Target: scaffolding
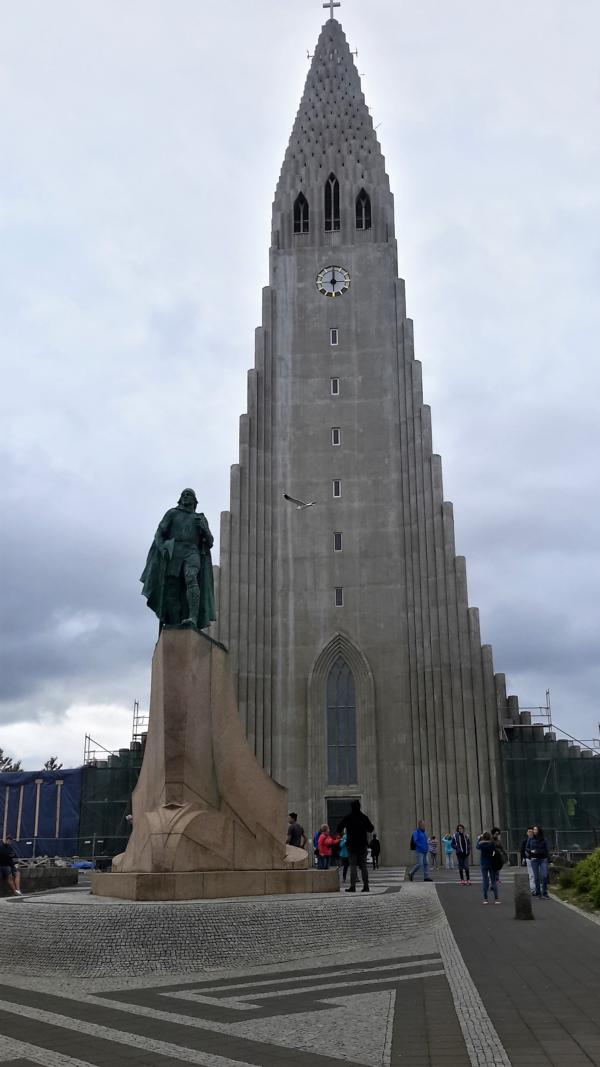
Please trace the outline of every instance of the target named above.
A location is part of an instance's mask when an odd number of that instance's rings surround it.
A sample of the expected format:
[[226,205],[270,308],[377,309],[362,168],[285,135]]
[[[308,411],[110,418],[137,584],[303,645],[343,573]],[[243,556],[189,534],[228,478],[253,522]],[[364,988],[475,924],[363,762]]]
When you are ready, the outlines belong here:
[[131,747],[132,750],[143,750],[147,736],[149,720],[149,712],[140,712],[139,701],[135,700],[133,707],[133,717]]
[[553,720],[549,690],[546,690],[546,702],[543,706],[523,708],[503,725],[503,742],[501,746],[508,841],[511,851],[518,850],[527,828],[534,824],[541,825],[554,851],[570,856],[584,854],[598,847],[600,840],[600,738],[583,741],[557,726]]

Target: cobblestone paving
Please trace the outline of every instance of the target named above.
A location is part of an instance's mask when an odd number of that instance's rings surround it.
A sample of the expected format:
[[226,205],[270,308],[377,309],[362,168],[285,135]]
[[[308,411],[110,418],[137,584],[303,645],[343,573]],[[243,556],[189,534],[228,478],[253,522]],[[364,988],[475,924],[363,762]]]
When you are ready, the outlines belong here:
[[[0,1062],[19,1067],[41,1064],[51,1067],[174,1067],[182,1062],[217,1067],[337,1067],[341,1062],[353,1067],[475,1067],[509,1063],[461,958],[433,885],[405,884],[403,869],[373,872],[371,894],[149,905],[100,901],[80,893],[49,895],[1,905],[0,974]],[[462,1027],[456,1012],[469,1016]]]

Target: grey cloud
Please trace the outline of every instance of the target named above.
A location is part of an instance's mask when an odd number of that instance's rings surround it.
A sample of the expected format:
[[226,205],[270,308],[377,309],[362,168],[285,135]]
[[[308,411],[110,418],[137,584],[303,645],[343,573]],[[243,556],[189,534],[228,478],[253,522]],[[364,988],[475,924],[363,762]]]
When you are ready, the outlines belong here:
[[[155,623],[139,595],[138,577],[157,521],[184,484],[194,484],[215,532],[228,499],[229,465],[237,460],[238,417],[246,405],[246,380],[268,267],[271,199],[322,13],[318,4],[299,19],[268,0],[210,8],[183,0],[175,11],[151,3],[143,11],[109,0],[100,6],[49,5],[35,0],[25,16],[17,4],[4,13],[0,63],[5,108],[0,121],[0,295],[2,382],[0,476],[3,722],[34,721],[45,708],[57,716],[75,700],[128,704],[147,689]],[[597,716],[598,552],[597,457],[600,451],[599,289],[600,151],[597,135],[597,4],[566,9],[562,0],[505,4],[501,17],[476,1],[430,11],[382,0],[376,18],[348,3],[341,16],[359,63],[395,193],[400,272],[405,278],[436,448],[443,457],[446,497],[454,502],[458,553],[466,553],[471,601],[480,607],[483,638],[494,644],[494,658],[524,702],[538,703],[549,684],[568,729],[591,734]]]

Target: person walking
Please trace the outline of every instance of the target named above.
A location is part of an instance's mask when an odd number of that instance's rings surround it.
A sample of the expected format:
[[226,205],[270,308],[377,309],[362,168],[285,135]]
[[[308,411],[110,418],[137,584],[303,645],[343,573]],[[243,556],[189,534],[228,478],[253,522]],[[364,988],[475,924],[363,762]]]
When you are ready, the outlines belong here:
[[452,844],[452,834],[448,831],[442,838],[442,843],[444,851],[446,869],[452,870],[454,867],[454,850]]
[[428,839],[429,855],[429,859],[432,869],[436,867],[437,865],[438,842],[436,837],[433,833]]
[[527,855],[528,841],[533,835],[533,827],[529,827],[526,832],[526,836],[521,845],[520,854],[521,852],[521,864],[526,866],[528,873],[530,890],[533,896],[536,892],[535,877],[533,871],[531,860]]
[[376,833],[373,834],[370,845],[373,870],[378,869],[379,867],[379,859],[381,848],[380,841]]
[[339,834],[346,833],[350,864],[350,885],[345,892],[356,892],[357,869],[360,868],[363,885],[362,892],[369,892],[369,881],[367,863],[368,834],[373,833],[374,827],[367,815],[361,811],[361,805],[359,800],[353,800],[351,804],[351,811],[339,822],[337,830]]
[[538,826],[534,824],[532,836],[527,841],[526,854],[530,858],[535,884],[535,896],[548,898],[548,868],[549,852],[547,843],[544,837],[543,830]]
[[476,846],[480,853],[480,862],[482,878],[483,900],[483,904],[488,904],[488,894],[490,887],[495,899],[495,903],[499,904],[498,894],[497,873],[494,867],[493,863],[496,847],[490,831],[485,831],[478,840]]
[[462,885],[471,885],[469,867],[469,862],[472,849],[470,837],[466,832],[463,824],[458,824],[456,830],[452,838],[452,846],[456,854],[459,872],[459,883]]
[[297,813],[293,812],[288,814],[288,826],[286,843],[293,847],[306,848],[307,838],[303,826],[297,822],[298,818]]
[[318,868],[324,870],[329,869],[331,861],[333,842],[328,824],[323,824],[320,829],[318,840]]
[[429,876],[428,860],[429,850],[429,843],[423,820],[419,820],[416,827],[411,836],[410,847],[414,851],[416,861],[413,867],[407,872],[409,880],[412,882],[417,871],[421,868],[423,868],[423,881],[433,881]]

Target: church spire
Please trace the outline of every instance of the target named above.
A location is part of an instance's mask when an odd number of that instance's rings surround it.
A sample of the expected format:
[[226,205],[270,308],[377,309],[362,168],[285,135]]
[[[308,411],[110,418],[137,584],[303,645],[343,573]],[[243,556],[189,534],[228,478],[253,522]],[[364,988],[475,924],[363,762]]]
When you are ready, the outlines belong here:
[[[373,201],[373,228],[377,230],[377,239],[389,239],[393,232],[393,210],[384,160],[362,89],[359,76],[342,27],[332,15],[322,28],[314,53],[280,175],[274,202],[274,230],[278,231],[280,242],[287,244],[288,221],[294,217],[294,205],[300,193],[307,200],[310,217],[310,231],[305,242],[312,245],[314,236],[328,229],[323,214],[326,183],[332,175],[339,183],[341,229],[354,223],[358,197],[362,194]],[[332,9],[329,2],[323,6]]]

